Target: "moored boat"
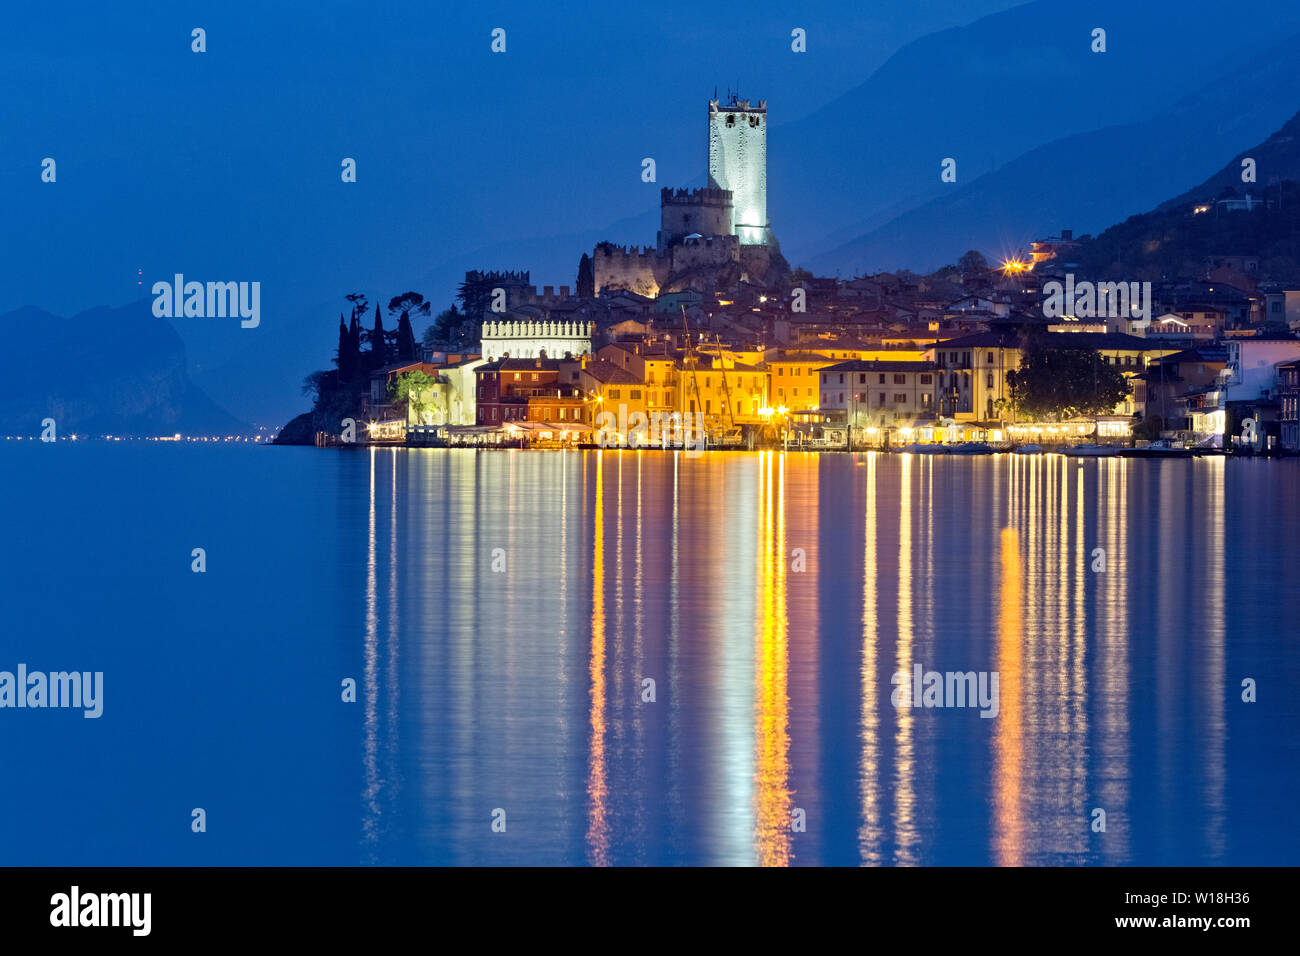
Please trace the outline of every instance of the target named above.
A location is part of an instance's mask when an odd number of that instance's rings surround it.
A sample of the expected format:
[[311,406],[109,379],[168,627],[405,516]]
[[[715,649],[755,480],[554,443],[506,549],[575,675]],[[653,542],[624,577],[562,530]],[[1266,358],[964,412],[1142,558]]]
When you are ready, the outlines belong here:
[[1042,445],[1030,443],[1018,446],[1012,450],[1014,454],[1040,454],[1044,451]]
[[954,446],[951,450],[951,454],[964,455],[977,455],[992,454],[994,450],[989,444],[982,442],[966,442]]
[[1124,457],[1145,458],[1185,458],[1194,456],[1192,450],[1182,445],[1167,439],[1160,439],[1150,442],[1147,446],[1123,449],[1121,453]]
[[1120,447],[1085,443],[1063,449],[1063,454],[1073,457],[1114,457],[1120,455]]

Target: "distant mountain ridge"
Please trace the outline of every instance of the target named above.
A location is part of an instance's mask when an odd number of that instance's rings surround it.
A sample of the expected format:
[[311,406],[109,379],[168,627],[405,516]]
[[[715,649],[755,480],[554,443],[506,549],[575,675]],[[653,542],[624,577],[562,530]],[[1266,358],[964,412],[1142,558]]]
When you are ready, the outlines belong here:
[[1184,98],[1152,119],[1068,136],[1029,151],[1013,162],[895,218],[890,222],[804,264],[816,272],[846,275],[904,267],[923,272],[952,261],[971,247],[995,256],[1015,251],[1029,241],[1068,227],[1077,234],[1099,231],[1138,209],[1149,209],[1167,200],[1172,189],[1182,192],[1241,150],[1241,144],[1259,141],[1282,125],[1300,105],[1300,71],[1293,70],[1291,56],[1300,36],[1257,50],[1249,61]]
[[248,434],[249,427],[221,408],[188,378],[184,343],[168,323],[153,316],[149,301],[118,308],[98,307],[65,319],[29,306],[0,316],[0,331],[10,343],[25,343],[22,348],[10,348],[0,355],[0,433],[20,435],[39,435],[42,419],[53,418],[59,434],[141,436]]

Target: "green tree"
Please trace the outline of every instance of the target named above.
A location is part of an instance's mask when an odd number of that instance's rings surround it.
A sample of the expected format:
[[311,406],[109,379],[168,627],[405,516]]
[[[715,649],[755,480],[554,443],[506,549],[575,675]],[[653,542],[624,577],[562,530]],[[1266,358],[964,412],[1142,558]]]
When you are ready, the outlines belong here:
[[1019,418],[1042,421],[1059,421],[1082,415],[1107,415],[1128,395],[1127,382],[1117,366],[1105,363],[1095,350],[1079,348],[1045,348],[1030,341],[1025,349],[1019,369],[1006,374],[1012,404]]
[[424,397],[425,392],[435,384],[435,380],[426,373],[418,369],[400,374],[389,384],[389,395],[392,402],[407,402],[408,420],[411,412],[415,412],[418,422],[421,413],[429,406]]

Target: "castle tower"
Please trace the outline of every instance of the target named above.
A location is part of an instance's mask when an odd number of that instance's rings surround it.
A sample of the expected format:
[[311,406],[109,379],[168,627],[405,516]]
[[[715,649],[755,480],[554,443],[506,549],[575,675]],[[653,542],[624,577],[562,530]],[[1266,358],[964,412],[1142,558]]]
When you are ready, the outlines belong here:
[[675,189],[663,188],[661,192],[661,224],[657,247],[662,254],[672,245],[693,234],[709,237],[734,235],[733,201],[730,191],[717,189]]
[[766,102],[761,100],[756,107],[752,107],[749,100],[739,100],[733,95],[728,103],[721,105],[717,99],[709,101],[709,188],[731,191],[734,217],[733,234],[738,236],[742,245],[764,245],[769,243],[769,225],[766,208]]

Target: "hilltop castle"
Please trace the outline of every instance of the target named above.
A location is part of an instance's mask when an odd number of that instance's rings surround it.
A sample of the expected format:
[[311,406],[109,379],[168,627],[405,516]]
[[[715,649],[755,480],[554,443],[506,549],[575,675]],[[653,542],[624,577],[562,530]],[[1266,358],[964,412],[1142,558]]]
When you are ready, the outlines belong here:
[[699,189],[661,189],[661,221],[655,247],[621,246],[605,242],[597,244],[592,257],[595,291],[624,289],[650,297],[687,288],[709,291],[745,280],[760,285],[779,282],[789,271],[767,220],[766,189],[766,101],[754,105],[733,95],[724,105],[715,99],[709,101],[708,186]]

